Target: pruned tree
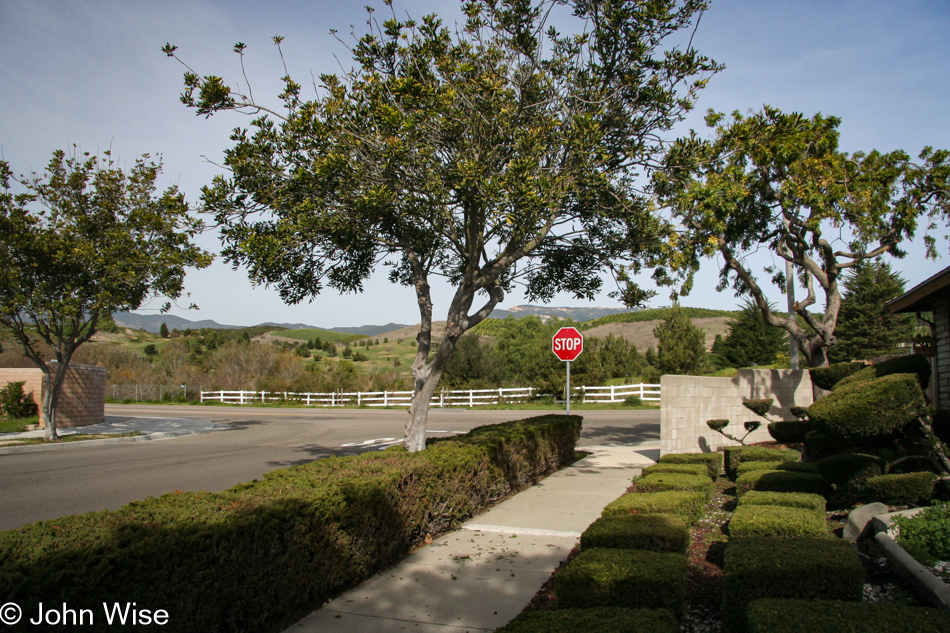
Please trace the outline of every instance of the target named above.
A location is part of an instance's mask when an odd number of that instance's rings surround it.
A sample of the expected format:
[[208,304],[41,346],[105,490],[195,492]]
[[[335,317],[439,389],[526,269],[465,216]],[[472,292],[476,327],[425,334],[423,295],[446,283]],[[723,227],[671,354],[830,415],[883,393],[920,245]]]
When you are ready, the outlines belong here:
[[673,374],[677,375],[694,374],[700,370],[704,363],[706,354],[704,331],[694,325],[683,309],[678,304],[673,306],[668,316],[655,327],[653,332],[658,341],[654,365],[661,374]]
[[742,368],[757,365],[768,365],[774,363],[779,354],[787,349],[787,339],[783,331],[770,325],[763,320],[761,312],[755,302],[746,300],[741,313],[727,324],[728,331],[726,337],[722,339],[718,346],[714,345],[714,350],[728,366]]
[[[548,300],[561,290],[590,299],[602,288],[602,272],[611,270],[621,283],[623,300],[635,304],[649,295],[629,283],[628,271],[649,262],[664,228],[637,186],[637,176],[654,169],[664,145],[660,135],[681,119],[718,65],[670,37],[686,28],[706,4],[697,0],[627,1],[475,0],[463,4],[466,22],[451,30],[433,14],[416,21],[393,16],[379,24],[370,8],[368,33],[353,36],[354,69],[338,75],[321,75],[316,97],[304,101],[301,87],[286,72],[280,106],[270,106],[212,76],[186,71],[183,102],[202,116],[228,110],[255,115],[249,129],[235,129],[224,162],[229,171],[204,191],[204,204],[221,226],[227,261],[246,266],[252,281],[275,285],[289,304],[313,298],[326,286],[342,292],[358,291],[377,267],[386,266],[391,280],[414,289],[422,323],[412,369],[415,390],[404,442],[409,451],[423,450],[429,401],[462,334],[486,318],[515,284],[522,283],[532,300]],[[445,277],[456,289],[447,314],[445,335],[436,353],[432,348],[432,277]],[[559,17],[578,28],[564,36],[552,26],[552,13],[565,14]],[[176,58],[176,47],[166,44],[165,53]],[[246,48],[241,42],[234,49],[243,58]]]
[[[186,268],[208,266],[213,257],[189,241],[200,231],[202,224],[190,215],[183,196],[173,186],[156,197],[155,192],[160,166],[144,156],[124,172],[107,152],[101,157],[56,151],[44,173],[15,177],[8,164],[0,160],[0,323],[11,329],[26,354],[44,374],[43,408],[46,439],[56,439],[56,409],[63,382],[75,350],[96,332],[101,315],[137,309],[150,297],[161,296],[171,299],[181,296]],[[46,354],[42,341],[52,350],[53,361]]]
[[[836,344],[835,330],[841,305],[840,276],[862,261],[887,253],[901,258],[901,243],[913,237],[921,224],[927,227],[925,239],[929,255],[937,253],[931,231],[935,218],[945,218],[950,208],[948,151],[924,148],[915,164],[904,151],[847,154],[839,150],[838,119],[817,114],[811,119],[766,106],[762,112],[744,116],[736,111],[730,119],[710,110],[705,122],[715,130],[713,138],[703,141],[694,134],[677,142],[667,156],[665,169],[654,174],[655,193],[682,228],[678,240],[670,244],[675,269],[687,272],[683,292],[689,292],[692,271],[697,270],[701,257],[722,257],[720,291],[731,285],[754,300],[767,323],[784,329],[794,338],[811,368],[827,364],[828,348]],[[794,314],[776,313],[769,305],[762,284],[763,272],[785,293],[785,262],[791,262],[797,283],[807,291],[794,305]],[[766,249],[781,266],[767,265],[761,273],[750,256]]]

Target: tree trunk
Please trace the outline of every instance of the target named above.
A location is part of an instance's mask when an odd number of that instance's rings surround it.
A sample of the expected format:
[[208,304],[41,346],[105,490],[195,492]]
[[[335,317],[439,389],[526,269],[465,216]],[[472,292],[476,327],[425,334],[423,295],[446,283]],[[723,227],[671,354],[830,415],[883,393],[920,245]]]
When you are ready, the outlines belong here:
[[[45,386],[43,400],[43,412],[45,419],[44,429],[45,433],[45,439],[52,441],[59,440],[56,423],[56,413],[60,396],[66,373],[65,369],[58,363],[54,364],[50,363],[40,368],[43,372]],[[55,366],[55,376],[52,371]]]

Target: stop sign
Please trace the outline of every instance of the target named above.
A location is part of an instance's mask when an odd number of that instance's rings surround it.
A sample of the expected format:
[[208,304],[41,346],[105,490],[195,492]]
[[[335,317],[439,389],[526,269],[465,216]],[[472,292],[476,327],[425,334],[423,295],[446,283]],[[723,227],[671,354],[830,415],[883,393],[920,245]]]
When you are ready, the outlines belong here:
[[552,349],[555,355],[562,361],[572,361],[576,359],[583,350],[583,336],[575,327],[563,327],[552,337]]

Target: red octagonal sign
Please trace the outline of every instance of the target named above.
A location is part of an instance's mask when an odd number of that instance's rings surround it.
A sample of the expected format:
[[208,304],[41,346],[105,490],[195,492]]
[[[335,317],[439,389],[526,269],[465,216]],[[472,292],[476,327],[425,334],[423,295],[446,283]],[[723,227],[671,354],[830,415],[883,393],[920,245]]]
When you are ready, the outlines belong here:
[[552,337],[552,349],[555,355],[562,361],[572,361],[576,359],[583,350],[583,336],[575,327],[563,327]]

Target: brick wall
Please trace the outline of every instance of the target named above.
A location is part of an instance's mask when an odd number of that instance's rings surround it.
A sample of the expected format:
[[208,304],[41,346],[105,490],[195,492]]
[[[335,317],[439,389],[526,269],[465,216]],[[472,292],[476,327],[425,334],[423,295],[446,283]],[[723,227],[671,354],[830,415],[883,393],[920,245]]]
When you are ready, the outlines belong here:
[[935,391],[933,398],[937,408],[950,408],[950,299],[943,297],[933,301],[933,317],[935,325],[935,333],[936,351],[933,363],[932,387]]
[[741,438],[745,435],[744,422],[754,420],[762,422],[762,426],[744,441],[750,443],[771,440],[766,422],[741,405],[743,400],[772,397],[775,401],[768,415],[770,421],[795,419],[790,412],[790,406],[809,406],[813,401],[812,384],[807,370],[770,370],[740,369],[736,378],[727,378],[666,375],[661,378],[661,454],[689,452],[710,452],[726,445],[739,445],[707,427],[706,421],[712,419],[728,419],[732,422],[724,431]]
[[[104,416],[106,370],[101,367],[75,364],[71,364],[68,371],[60,396],[57,409],[57,427],[77,427],[103,422]],[[39,368],[0,368],[0,386],[16,381],[25,381],[24,390],[27,393],[33,392],[34,398],[40,408],[40,426],[45,423],[42,413],[43,374]]]

